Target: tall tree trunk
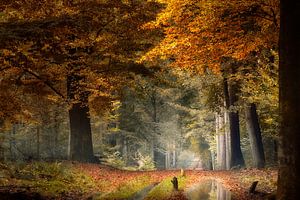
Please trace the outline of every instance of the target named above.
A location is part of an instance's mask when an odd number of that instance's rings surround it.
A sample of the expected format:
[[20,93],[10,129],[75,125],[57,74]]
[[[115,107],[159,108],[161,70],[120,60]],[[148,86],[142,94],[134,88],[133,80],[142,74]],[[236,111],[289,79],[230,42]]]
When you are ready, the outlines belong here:
[[221,170],[225,170],[226,168],[226,139],[225,132],[223,132],[221,136],[220,134],[220,146],[221,150],[220,155],[221,158],[220,167]]
[[274,150],[273,161],[276,166],[278,165],[278,143],[276,139],[273,139],[273,148]]
[[150,156],[152,159],[154,163],[154,150],[155,152],[154,144],[154,140],[153,136],[150,140]]
[[219,115],[217,112],[215,115],[215,122],[216,138],[216,146],[217,160],[216,158],[217,164],[217,169],[220,169],[221,158],[220,155],[221,148],[220,147],[220,134],[219,119]]
[[300,55],[300,38],[299,40],[300,32],[299,28],[300,26],[300,5],[299,1],[287,0],[281,0],[280,8],[281,8],[280,30],[279,49],[280,49],[279,54],[280,58],[279,69],[280,95],[279,95],[281,119],[280,136],[279,163],[278,193],[277,198],[279,200],[294,200],[299,199],[300,193],[300,123]]
[[72,74],[68,76],[68,96],[71,103],[71,108],[69,109],[70,131],[70,146],[69,159],[84,162],[94,162],[94,158],[93,149],[91,128],[89,111],[88,98],[88,93],[82,90],[80,85],[80,81],[84,78],[78,75]]
[[176,168],[176,155],[177,157],[176,150],[176,142],[174,139],[173,143],[172,156],[172,168]]
[[209,170],[213,170],[213,164],[212,153],[208,148],[207,152],[208,150],[208,154],[207,169]]
[[128,153],[128,146],[126,137],[123,137],[122,140],[122,149],[121,153],[122,151],[122,156],[125,162],[126,165],[128,162],[128,156],[129,158]]
[[52,146],[53,148],[51,152],[52,156],[52,159],[58,159],[59,156],[60,158],[59,151],[59,130],[60,126],[58,118],[59,114],[58,112],[59,108],[58,106],[55,111],[54,111],[52,131],[53,137],[53,146]]
[[56,158],[60,157],[59,152],[59,142],[58,144],[59,139],[58,141],[59,135],[59,126],[58,121],[55,120],[53,130],[52,128],[53,138],[53,148],[51,152],[52,152],[52,159],[58,159]]
[[225,111],[224,114],[224,126],[225,138],[226,146],[225,144],[226,148],[226,169],[228,170],[230,169],[231,157],[231,144],[230,133],[229,129],[228,124],[229,119],[228,112]]
[[215,159],[215,153],[212,149],[211,151],[211,156],[212,166],[212,170],[216,170]]
[[256,109],[256,104],[252,103],[248,106],[246,106],[245,111],[246,123],[248,131],[250,142],[254,168],[255,167],[258,168],[264,168],[265,164],[265,160],[263,144],[262,140],[261,131],[259,124],[259,121]]
[[217,126],[217,161],[217,165],[219,170],[225,170],[226,168],[226,138],[224,126],[224,119],[222,115],[217,114],[216,118],[218,119],[216,120]]
[[170,151],[166,150],[165,157],[165,169],[169,169],[169,152]]
[[239,117],[239,113],[231,110],[230,110],[232,105],[233,107],[237,101],[237,88],[235,84],[228,84],[228,82],[226,78],[224,78],[224,91],[226,106],[227,110],[229,110],[229,125],[230,131],[230,151],[231,157],[230,168],[236,166],[241,166],[241,167],[245,166],[245,164],[241,149],[240,142],[240,138]]
[[[154,89],[151,93],[150,100],[153,111],[151,116],[154,123],[154,130],[155,134],[160,135],[159,131],[157,127],[158,122],[159,122],[157,110],[157,98],[156,89]],[[159,157],[155,156],[154,157],[156,149],[154,148],[158,147],[154,144],[153,145],[153,159],[156,168],[160,168],[158,166],[160,162],[156,159],[159,159]],[[165,164],[164,162],[165,168],[167,168],[166,165],[167,159],[167,155],[165,155]],[[154,140],[156,139],[156,135],[154,135],[152,140]]]

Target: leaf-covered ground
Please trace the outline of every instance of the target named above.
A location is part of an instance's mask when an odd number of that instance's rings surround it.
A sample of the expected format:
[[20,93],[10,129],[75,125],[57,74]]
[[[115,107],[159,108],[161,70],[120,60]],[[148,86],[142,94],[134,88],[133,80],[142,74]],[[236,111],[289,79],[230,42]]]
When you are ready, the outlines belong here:
[[[265,170],[250,169],[230,171],[211,171],[189,170],[185,171],[184,176],[181,176],[180,170],[172,170],[150,171],[145,172],[139,171],[128,171],[120,170],[105,166],[96,164],[86,164],[65,162],[61,163],[41,163],[13,164],[0,164],[0,197],[6,199],[128,199],[147,186],[153,184],[157,184],[148,194],[145,198],[146,200],[161,199],[187,199],[184,195],[184,191],[193,185],[205,180],[212,179],[222,183],[224,187],[232,192],[232,199],[265,199],[266,196],[274,192],[276,188],[277,173],[276,169],[263,169]],[[179,192],[173,192],[171,180],[174,176],[178,177],[179,183]],[[249,194],[249,189],[253,181],[259,181],[256,194]]]

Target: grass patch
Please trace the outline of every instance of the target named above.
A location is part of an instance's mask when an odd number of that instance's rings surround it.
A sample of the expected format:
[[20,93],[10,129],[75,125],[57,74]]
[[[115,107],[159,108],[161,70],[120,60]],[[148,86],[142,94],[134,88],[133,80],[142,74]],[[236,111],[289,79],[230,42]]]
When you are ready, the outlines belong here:
[[129,181],[124,185],[121,186],[114,191],[98,198],[95,199],[99,200],[104,200],[123,199],[127,199],[134,195],[137,192],[141,190],[151,184],[151,178],[148,176],[142,176],[137,178],[136,178],[133,180]]
[[[173,185],[171,182],[171,181],[173,177],[170,177],[165,179],[150,191],[146,197],[145,200],[149,200],[166,199],[170,197],[171,197],[173,190]],[[178,179],[178,184],[179,190],[183,190],[184,186],[185,188],[186,181],[186,177],[179,176]]]
[[69,194],[75,194],[79,195],[91,192],[99,187],[92,177],[79,171],[79,170],[72,168],[72,165],[68,164],[64,164],[59,162],[52,163],[42,162],[35,162],[31,163],[7,164],[7,172],[9,176],[6,181],[1,183],[1,185],[6,186],[13,185],[17,187],[27,186],[31,188],[31,190],[39,193],[44,196],[52,197],[57,198],[55,197],[63,196]]

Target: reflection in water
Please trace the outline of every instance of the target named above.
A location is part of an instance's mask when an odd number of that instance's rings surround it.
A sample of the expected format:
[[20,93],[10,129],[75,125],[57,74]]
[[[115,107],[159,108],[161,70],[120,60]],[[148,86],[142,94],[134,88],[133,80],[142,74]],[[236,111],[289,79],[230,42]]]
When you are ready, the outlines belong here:
[[202,182],[193,186],[186,191],[186,195],[189,200],[229,200],[231,199],[231,195],[230,192],[225,189],[222,185],[222,184],[217,182],[217,181],[212,180],[209,180]]

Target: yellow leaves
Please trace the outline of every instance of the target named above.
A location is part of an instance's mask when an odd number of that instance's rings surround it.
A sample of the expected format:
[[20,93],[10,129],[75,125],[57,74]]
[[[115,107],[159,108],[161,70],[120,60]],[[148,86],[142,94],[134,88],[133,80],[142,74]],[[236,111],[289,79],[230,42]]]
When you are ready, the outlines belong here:
[[21,44],[17,47],[18,51],[27,56],[27,55],[31,54],[30,51],[32,47],[34,44],[34,42],[32,41],[31,41]]
[[[201,66],[202,62],[210,67],[213,71],[218,72],[218,62],[220,57],[225,56],[229,56],[241,59],[245,58],[251,51],[255,51],[260,46],[272,45],[277,39],[273,36],[278,33],[270,31],[270,27],[273,22],[260,18],[256,18],[255,13],[251,10],[258,5],[263,7],[270,6],[271,2],[264,2],[267,4],[259,5],[260,2],[247,0],[245,1],[200,0],[202,1],[190,0],[171,0],[167,1],[160,1],[166,3],[166,7],[158,16],[156,20],[145,25],[145,28],[161,27],[164,31],[165,35],[163,40],[158,45],[140,59],[142,60],[153,60],[157,58],[164,59],[175,58],[175,62],[172,62],[172,65],[181,67],[190,68],[190,66]],[[258,29],[252,30],[250,26],[244,30],[250,19]],[[270,12],[270,9],[276,10],[278,6],[274,5],[264,11]]]
[[159,23],[156,22],[156,21],[153,21],[146,23],[141,26],[141,29],[145,29],[145,30],[149,29],[153,29],[159,27]]
[[190,32],[194,33],[198,33],[202,30],[201,29],[200,27],[190,26],[189,29]]
[[46,50],[50,49],[50,45],[46,43],[46,45],[45,43],[41,50]]
[[113,35],[106,33],[108,34],[103,34],[99,36],[96,38],[96,42],[103,44],[101,45],[102,49],[104,49],[117,43],[116,37],[115,39],[113,36]]
[[55,95],[47,95],[47,97],[46,98],[51,101],[56,103],[62,100],[61,99],[59,96]]
[[3,57],[7,57],[15,54],[10,50],[8,49],[1,49],[0,52]]

